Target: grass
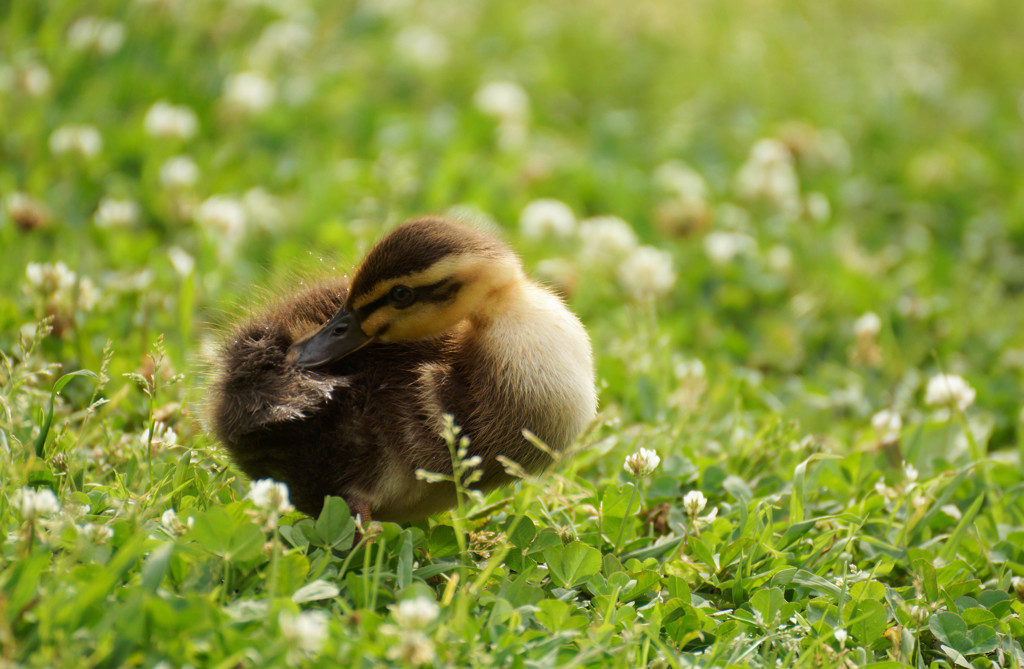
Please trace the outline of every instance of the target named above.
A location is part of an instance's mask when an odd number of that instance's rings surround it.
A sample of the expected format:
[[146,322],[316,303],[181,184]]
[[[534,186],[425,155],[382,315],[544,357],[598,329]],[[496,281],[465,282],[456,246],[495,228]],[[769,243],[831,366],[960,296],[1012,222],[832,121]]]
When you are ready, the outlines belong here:
[[[1024,99],[1016,69],[1024,58],[1019,7],[1009,0],[887,3],[635,2],[232,2],[15,0],[0,7],[0,524],[0,664],[29,667],[440,666],[579,667],[790,666],[1021,667],[1024,663],[1024,437],[1022,433],[1024,238]],[[202,428],[203,352],[224,320],[303,273],[344,270],[389,224],[450,208],[502,226],[532,272],[561,289],[592,333],[602,409],[575,456],[552,472],[420,523],[365,528],[374,540],[353,545],[356,528],[339,498],[317,520],[246,498],[251,487]],[[630,267],[629,240],[600,245],[593,223],[547,234],[519,215],[542,197],[564,202],[578,219],[611,215],[627,221],[641,244],[665,251]],[[622,463],[642,447],[661,457],[648,477],[629,474]],[[161,99],[184,110],[153,110]]]

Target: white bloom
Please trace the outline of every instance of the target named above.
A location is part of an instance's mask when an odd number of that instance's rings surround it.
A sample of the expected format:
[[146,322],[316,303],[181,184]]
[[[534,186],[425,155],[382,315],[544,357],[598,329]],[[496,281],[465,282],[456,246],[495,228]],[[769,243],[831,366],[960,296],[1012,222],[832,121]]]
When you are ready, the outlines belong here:
[[805,208],[810,218],[817,222],[823,222],[827,220],[831,217],[831,206],[827,197],[823,194],[819,192],[812,192],[807,195],[805,202]]
[[917,479],[919,474],[917,469],[910,463],[904,461],[903,464],[904,475],[908,483],[914,483]]
[[51,133],[49,140],[49,146],[52,153],[59,155],[75,153],[87,158],[97,155],[102,149],[102,137],[96,127],[89,125],[61,125]]
[[289,500],[288,488],[286,484],[269,479],[261,479],[252,482],[247,498],[253,501],[254,505],[262,510],[279,514],[288,513],[294,509]]
[[871,422],[873,428],[883,442],[891,442],[898,439],[903,426],[902,419],[899,413],[890,409],[884,409],[872,415]]
[[182,155],[170,158],[161,165],[159,172],[159,181],[164,188],[171,190],[179,190],[189,188],[197,182],[199,175],[198,167],[192,159],[187,156]]
[[579,235],[582,242],[581,259],[588,263],[600,265],[611,265],[620,261],[636,249],[638,242],[637,236],[632,226],[624,220],[615,216],[599,216],[586,219],[580,223]]
[[193,271],[195,264],[195,260],[187,251],[177,246],[173,246],[168,249],[168,256],[173,267],[177,273],[183,277],[189,276]]
[[230,108],[246,113],[256,113],[264,110],[272,105],[276,97],[275,86],[264,75],[256,71],[245,71],[228,77],[225,82],[223,95],[226,103]]
[[677,362],[674,368],[675,377],[679,380],[692,379],[704,379],[706,375],[706,369],[704,364],[701,360],[694,358],[695,359],[683,360]]
[[641,246],[633,251],[620,265],[617,272],[619,281],[626,292],[632,297],[639,300],[658,297],[669,293],[674,286],[676,278],[671,255],[667,252],[651,246]]
[[795,216],[800,212],[800,193],[799,180],[793,162],[792,155],[783,143],[774,139],[762,139],[753,146],[747,161],[737,173],[736,184],[740,196],[748,200],[763,200],[772,204],[782,213]]
[[683,503],[684,511],[692,518],[697,517],[706,506],[707,500],[703,493],[697,489],[689,492],[684,496]]
[[51,295],[71,290],[77,279],[76,273],[70,270],[62,260],[54,264],[44,263],[29,263],[26,267],[26,275],[30,285],[42,294]]
[[432,600],[422,595],[416,598],[403,600],[391,608],[393,616],[397,624],[406,629],[416,629],[425,627],[439,616],[440,607]]
[[150,430],[148,427],[140,436],[140,443],[144,448],[151,445],[155,449],[173,447],[177,442],[177,434],[171,427],[166,425],[161,421],[156,421],[153,431],[152,438],[150,442]]
[[283,58],[297,54],[304,50],[312,43],[313,37],[312,33],[307,26],[296,21],[286,20],[280,20],[267,25],[263,30],[258,40],[248,51],[248,60],[256,68],[271,66]]
[[766,257],[768,265],[776,272],[787,273],[792,269],[793,261],[793,255],[791,251],[787,246],[780,244],[776,244],[769,249]]
[[474,96],[474,105],[482,112],[503,122],[524,122],[529,114],[529,98],[524,89],[517,83],[509,81],[494,81],[486,84],[477,90]]
[[709,233],[704,240],[704,249],[709,258],[716,264],[727,264],[739,256],[753,253],[757,248],[757,243],[752,237],[744,233],[734,232],[715,231]]
[[413,25],[405,28],[398,33],[394,40],[395,51],[408,62],[425,69],[436,69],[448,63],[450,52],[448,42],[443,36],[431,28],[420,25]]
[[952,374],[938,374],[929,380],[926,390],[925,403],[931,406],[948,406],[955,405],[962,411],[969,407],[975,400],[976,392],[961,376]]
[[53,79],[45,66],[35,62],[25,62],[16,67],[0,65],[0,91],[10,91],[16,87],[29,97],[38,97],[45,94],[50,88]]
[[549,198],[531,201],[522,211],[519,222],[521,234],[528,239],[537,239],[550,236],[565,238],[570,236],[575,232],[576,220],[572,210],[567,204],[558,200]]
[[144,121],[145,130],[150,136],[165,138],[190,139],[198,131],[198,119],[194,111],[186,105],[174,105],[164,100],[160,100],[152,105],[147,112]]
[[294,645],[302,652],[308,655],[315,655],[322,650],[328,638],[328,615],[322,611],[315,610],[302,612],[297,615],[287,611],[282,611],[279,617],[279,624],[282,638],[287,642]]
[[404,634],[397,645],[391,646],[386,653],[389,660],[401,660],[413,666],[417,666],[432,663],[435,658],[435,649],[432,641],[420,632],[416,631]]
[[161,524],[167,533],[172,536],[181,536],[188,532],[194,525],[194,519],[190,516],[186,522],[182,522],[174,509],[167,509],[161,516]]
[[860,339],[874,339],[881,332],[882,322],[879,316],[873,312],[867,312],[856,319],[853,325],[853,332],[856,337]]
[[237,241],[242,235],[246,227],[247,217],[244,206],[234,198],[221,195],[216,195],[209,198],[199,205],[193,213],[194,220],[202,227],[211,229],[219,234],[229,241]]
[[283,218],[281,202],[279,198],[269,193],[261,187],[249,188],[242,196],[241,203],[246,213],[247,220],[266,230],[273,230],[279,227]]
[[707,183],[699,173],[686,164],[680,161],[670,161],[659,166],[654,173],[654,181],[660,189],[674,196],[689,200],[698,200],[702,201],[707,199],[708,189]]
[[67,44],[71,49],[80,51],[93,50],[105,55],[116,52],[123,44],[125,37],[125,28],[121,23],[106,19],[90,16],[85,16],[75,21],[69,28],[67,38]]
[[94,215],[94,223],[101,228],[117,228],[130,227],[138,221],[140,210],[139,205],[131,200],[122,200],[110,197],[104,197],[100,202]]
[[1015,576],[1011,578],[1011,587],[1013,588],[1014,592],[1018,599],[1024,600],[1024,578]]
[[833,632],[834,638],[840,643],[840,648],[844,648],[846,642],[848,638],[848,634],[843,628],[838,628]]
[[113,531],[108,525],[99,525],[91,523],[86,523],[76,527],[88,543],[97,545],[107,543],[113,536]]
[[624,466],[625,471],[637,477],[645,477],[650,475],[657,468],[661,460],[655,450],[642,448],[636,452],[628,456],[625,461]]
[[32,521],[40,517],[53,515],[59,511],[60,505],[54,493],[47,488],[34,489],[30,487],[23,487],[14,493],[12,504],[25,520]]

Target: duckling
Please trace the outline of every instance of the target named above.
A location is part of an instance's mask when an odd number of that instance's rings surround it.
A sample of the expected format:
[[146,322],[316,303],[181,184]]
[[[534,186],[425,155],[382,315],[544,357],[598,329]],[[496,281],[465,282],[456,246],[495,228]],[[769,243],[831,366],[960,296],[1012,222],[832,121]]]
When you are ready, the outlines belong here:
[[469,456],[480,456],[480,480],[473,486],[488,491],[512,480],[497,457],[504,455],[532,474],[550,465],[551,457],[522,436],[529,429],[555,452],[564,452],[596,414],[596,399],[591,344],[580,321],[555,294],[527,277],[517,254],[491,234],[442,218],[426,218],[401,224],[373,246],[349,279],[342,277],[326,278],[263,308],[231,328],[215,360],[207,413],[214,433],[248,477],[277,479],[288,484],[294,506],[307,514],[318,515],[327,495],[341,496],[362,520],[414,521],[455,505],[454,485],[417,479],[417,469],[452,475],[451,457],[440,432],[447,413],[470,439]]

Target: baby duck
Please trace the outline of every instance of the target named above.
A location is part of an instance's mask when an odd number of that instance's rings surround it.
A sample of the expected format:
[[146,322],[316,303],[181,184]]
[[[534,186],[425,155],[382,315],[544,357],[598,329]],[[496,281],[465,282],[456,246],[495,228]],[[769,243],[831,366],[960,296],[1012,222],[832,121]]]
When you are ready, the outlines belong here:
[[516,253],[490,234],[441,218],[427,218],[405,223],[384,236],[367,255],[351,277],[323,280],[259,311],[231,329],[217,356],[210,392],[209,418],[214,432],[241,469],[252,478],[273,478],[287,483],[296,508],[317,516],[327,495],[341,496],[362,520],[414,521],[455,505],[454,487],[447,483],[429,483],[416,477],[417,469],[452,475],[452,461],[441,431],[447,413],[470,439],[469,456],[480,456],[478,489],[489,490],[511,480],[497,457],[505,455],[532,474],[549,465],[551,457],[523,438],[523,429],[531,431],[554,451],[563,453],[595,416],[596,402],[591,345],[584,327],[555,294],[528,278]]

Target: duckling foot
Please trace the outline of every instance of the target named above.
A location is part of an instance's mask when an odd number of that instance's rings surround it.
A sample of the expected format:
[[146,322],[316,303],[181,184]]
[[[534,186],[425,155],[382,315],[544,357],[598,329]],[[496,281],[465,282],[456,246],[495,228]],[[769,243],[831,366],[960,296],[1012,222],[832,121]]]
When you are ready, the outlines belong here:
[[372,521],[371,510],[369,503],[358,497],[350,496],[352,497],[344,497],[352,515],[356,521],[356,531],[354,539],[354,545],[358,544],[362,539],[364,534],[363,530],[367,529]]

